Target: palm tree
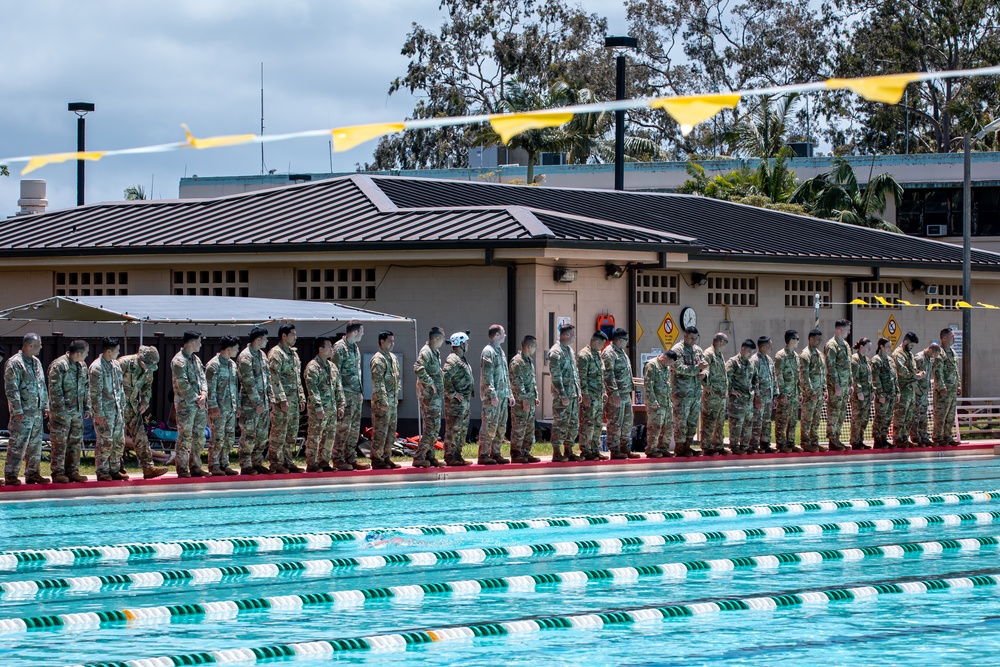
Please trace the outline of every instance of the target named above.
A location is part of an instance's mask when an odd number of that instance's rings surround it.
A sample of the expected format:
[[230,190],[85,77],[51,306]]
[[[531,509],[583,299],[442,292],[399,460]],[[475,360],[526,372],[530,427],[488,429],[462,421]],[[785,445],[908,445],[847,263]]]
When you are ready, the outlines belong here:
[[0,176],[9,176],[9,173],[7,165],[0,165]]
[[835,158],[832,171],[815,176],[801,183],[791,196],[791,201],[802,205],[813,215],[846,223],[899,233],[900,229],[883,218],[888,196],[892,195],[897,203],[902,199],[903,189],[890,173],[882,173],[869,179],[867,186],[863,189],[859,184],[853,167],[845,158]]
[[[566,146],[568,162],[572,164],[584,164],[594,158],[601,162],[610,162],[614,160],[615,145],[613,135],[614,114],[610,112],[596,112],[585,114],[577,114],[563,128]],[[624,140],[624,153],[626,161],[651,161],[661,157],[662,152],[656,142],[646,137],[627,135]],[[584,88],[576,90],[571,90],[572,104],[588,104],[597,100],[590,89]]]
[[124,193],[124,197],[126,201],[147,200],[146,194],[142,185],[137,184],[125,188]]
[[729,134],[730,141],[740,153],[749,157],[771,158],[779,156],[786,143],[793,117],[794,105],[799,95],[790,94],[782,97],[767,95],[761,96],[758,103],[754,105],[738,120]]

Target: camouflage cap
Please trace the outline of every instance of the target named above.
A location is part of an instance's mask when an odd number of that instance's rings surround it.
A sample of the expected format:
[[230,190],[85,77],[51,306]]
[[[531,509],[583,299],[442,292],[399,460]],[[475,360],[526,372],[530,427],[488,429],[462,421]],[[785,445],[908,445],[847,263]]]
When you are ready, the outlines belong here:
[[138,356],[141,361],[148,366],[158,364],[159,358],[159,353],[156,347],[150,346],[140,346],[138,353]]

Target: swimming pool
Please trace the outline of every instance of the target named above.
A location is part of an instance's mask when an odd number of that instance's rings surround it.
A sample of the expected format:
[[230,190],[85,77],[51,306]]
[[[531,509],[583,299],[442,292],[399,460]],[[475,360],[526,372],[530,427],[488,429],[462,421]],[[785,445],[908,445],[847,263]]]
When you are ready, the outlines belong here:
[[998,563],[1000,462],[990,458],[930,460],[645,473],[616,471],[580,476],[414,483],[345,488],[10,503],[0,503],[0,664],[13,666],[105,663],[153,665],[268,662],[271,656],[304,665],[387,662],[437,664],[709,664],[783,665],[891,662],[924,665],[972,661],[1000,647]]

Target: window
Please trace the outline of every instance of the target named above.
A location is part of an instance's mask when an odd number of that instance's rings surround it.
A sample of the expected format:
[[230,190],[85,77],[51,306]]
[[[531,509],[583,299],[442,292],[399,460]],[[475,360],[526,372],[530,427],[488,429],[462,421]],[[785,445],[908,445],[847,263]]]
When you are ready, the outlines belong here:
[[249,297],[249,271],[245,269],[241,270],[233,269],[199,269],[195,270],[172,270],[172,295]]
[[793,307],[814,308],[815,295],[820,294],[821,308],[832,308],[832,280],[823,278],[796,278],[784,280],[785,297],[785,307]]
[[55,272],[54,277],[54,296],[67,296],[74,297],[81,296],[128,295],[128,272],[104,271],[87,272],[73,271],[71,272]]
[[[943,306],[951,308],[955,307],[956,303],[963,298],[963,289],[961,284],[955,283],[949,284],[928,285],[927,293],[924,299],[924,305],[939,304]],[[936,288],[937,295],[929,293]]]
[[901,294],[901,283],[897,281],[892,282],[880,281],[864,281],[856,284],[856,289],[855,298],[860,298],[872,305],[865,306],[859,305],[858,308],[892,309],[899,309],[900,305],[895,305],[887,306],[879,303],[875,296],[879,296],[894,304]]
[[654,274],[644,272],[636,274],[636,303],[641,305],[654,304],[674,305],[679,304],[678,278],[676,274],[668,275]]
[[295,291],[296,299],[322,301],[373,301],[376,297],[376,268],[301,268],[296,270],[296,286]]
[[708,300],[708,305],[721,305],[754,307],[758,306],[757,297],[757,277],[727,275],[725,276],[707,276]]

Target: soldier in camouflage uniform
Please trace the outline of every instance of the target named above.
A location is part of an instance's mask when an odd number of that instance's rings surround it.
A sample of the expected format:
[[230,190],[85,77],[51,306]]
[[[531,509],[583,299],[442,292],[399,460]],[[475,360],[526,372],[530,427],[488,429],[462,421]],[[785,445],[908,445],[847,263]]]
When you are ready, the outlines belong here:
[[956,356],[952,348],[955,339],[954,330],[947,328],[940,331],[940,344],[942,351],[932,365],[933,377],[934,405],[933,445],[938,446],[958,446],[958,442],[954,437],[954,427],[957,398],[961,393],[960,378]]
[[123,384],[123,375],[117,360],[120,350],[118,338],[107,337],[102,340],[102,354],[91,365],[89,371],[89,379],[94,426],[97,439],[95,446],[95,465],[98,481],[127,480],[129,475],[120,472],[121,460],[124,447],[124,414],[125,398]]
[[580,398],[581,392],[579,372],[572,344],[575,332],[574,324],[565,323],[559,327],[559,341],[548,351],[551,387],[553,418],[552,431],[553,462],[579,461],[585,460],[573,452],[573,444],[578,440],[580,424]]
[[474,391],[474,381],[471,367],[466,358],[469,338],[467,334],[460,332],[452,335],[449,340],[452,350],[443,366],[443,377],[445,397],[445,463],[450,466],[464,466],[473,463],[463,457],[463,448],[466,443],[469,425],[471,401]]
[[510,386],[509,370],[501,346],[507,336],[503,326],[494,323],[488,330],[489,343],[483,349],[481,359],[480,393],[482,404],[481,426],[479,436],[478,463],[484,465],[507,464],[510,460],[501,456],[501,445],[506,428],[508,408],[513,406],[514,401]]
[[908,438],[913,426],[916,403],[916,391],[918,382],[926,377],[925,372],[917,370],[912,353],[912,347],[919,342],[917,335],[913,332],[907,332],[893,353],[892,357],[895,364],[898,386],[898,400],[895,408],[893,422],[893,443],[895,447],[903,448],[917,446],[917,443],[911,443]]
[[701,445],[695,442],[697,435],[702,396],[702,382],[707,375],[708,363],[701,348],[696,344],[699,336],[698,329],[692,326],[684,330],[682,341],[676,343],[672,349],[678,356],[678,362],[671,368],[673,383],[673,411],[675,451],[675,456],[699,456],[703,454]]
[[873,424],[874,449],[890,448],[888,435],[898,392],[896,367],[891,355],[891,341],[885,338],[880,338],[877,345],[878,351],[871,364],[872,378],[875,395],[875,412]]
[[539,403],[535,370],[534,359],[537,349],[537,340],[534,336],[526,335],[521,341],[521,351],[512,358],[509,367],[511,386],[514,403],[511,409],[511,458],[514,463],[533,463],[541,460],[531,454],[531,449],[535,441],[535,423],[536,409]]
[[210,474],[201,468],[201,454],[205,444],[205,431],[207,423],[207,385],[203,363],[197,354],[201,349],[201,332],[185,331],[182,338],[182,347],[171,361],[172,383],[174,394],[174,402],[178,433],[175,449],[175,465],[177,478],[204,477]]
[[266,452],[270,421],[270,409],[273,399],[269,375],[269,365],[263,350],[268,344],[268,331],[261,327],[255,327],[249,333],[250,343],[238,354],[237,363],[240,380],[240,408],[239,413],[240,433],[239,454],[241,475],[271,474],[272,471],[263,464]]
[[235,443],[235,435],[239,395],[238,377],[239,370],[234,358],[240,353],[238,337],[227,335],[220,340],[220,352],[209,361],[205,368],[207,391],[208,418],[211,426],[211,437],[208,448],[208,462],[209,472],[214,476],[232,476],[240,474],[230,467],[230,455]]
[[4,372],[5,388],[10,415],[9,428],[10,435],[7,447],[7,457],[4,471],[5,483],[12,486],[21,485],[18,475],[22,461],[25,461],[25,481],[29,484],[48,484],[50,480],[41,476],[40,469],[42,441],[43,420],[48,414],[48,397],[44,367],[38,355],[41,349],[41,339],[38,334],[30,333],[23,337],[22,349],[8,360]]
[[851,413],[851,429],[850,444],[853,449],[871,449],[864,441],[864,433],[870,420],[872,403],[874,398],[874,393],[870,355],[872,341],[865,336],[855,343],[855,352],[851,359],[852,380],[850,397]]
[[333,458],[333,462],[339,471],[360,470],[370,469],[370,464],[358,462],[356,448],[359,438],[363,400],[362,387],[362,356],[358,345],[364,334],[363,323],[352,319],[346,326],[344,337],[335,343],[332,361],[339,369],[345,397],[345,416],[338,423]]
[[801,418],[801,427],[800,431],[802,448],[809,452],[828,451],[827,445],[820,444],[818,432],[823,400],[823,393],[826,382],[826,371],[824,355],[819,347],[822,341],[822,332],[818,329],[812,329],[809,333],[807,349],[800,354]]
[[851,333],[851,321],[841,318],[835,322],[835,335],[828,340],[825,346],[825,357],[827,372],[827,436],[829,449],[835,451],[851,450],[851,445],[844,445],[841,435],[846,415],[846,408],[851,381],[851,350],[845,339]]
[[83,440],[83,419],[91,417],[91,409],[88,368],[85,361],[90,348],[85,341],[77,339],[71,342],[67,353],[53,361],[48,370],[48,384],[51,463],[52,481],[56,483],[85,482],[89,479],[79,473],[79,464]]
[[671,368],[678,360],[678,354],[671,349],[647,361],[643,371],[644,389],[644,397],[646,412],[647,443],[645,453],[647,458],[664,458],[674,456],[670,449],[670,442],[673,428],[672,411],[672,394],[670,378]]
[[776,388],[775,368],[774,361],[770,356],[772,345],[771,337],[765,336],[759,336],[757,343],[757,352],[751,359],[754,369],[754,380],[753,391],[754,395],[750,447],[750,452],[773,453],[771,442],[772,428],[772,412],[775,406]]
[[730,454],[732,450],[724,445],[724,430],[728,391],[728,382],[724,349],[729,341],[726,333],[718,332],[713,339],[713,345],[705,353],[705,359],[708,363],[706,376],[702,382],[703,390],[701,413],[702,444],[705,455]]
[[168,472],[168,468],[155,466],[151,449],[144,422],[144,414],[149,410],[152,391],[152,380],[159,363],[159,352],[155,347],[142,345],[136,354],[121,356],[117,360],[123,374],[123,390],[125,395],[124,420],[126,435],[132,439],[133,447],[141,466],[145,480],[160,477]]
[[315,339],[316,357],[305,366],[305,384],[308,400],[308,432],[306,442],[306,472],[331,472],[337,469],[331,465],[334,443],[338,419],[344,416],[346,403],[339,371],[331,360],[334,350],[332,338],[321,336]]
[[784,335],[785,347],[776,354],[774,359],[776,402],[776,417],[775,422],[776,444],[780,452],[787,453],[804,451],[796,442],[796,427],[799,416],[800,400],[800,385],[799,354],[796,349],[800,339],[798,330],[787,330]]
[[430,330],[428,341],[420,350],[413,368],[417,381],[417,392],[421,422],[421,438],[413,459],[413,467],[421,467],[444,466],[444,462],[436,459],[434,447],[438,439],[441,427],[444,387],[442,363],[439,351],[444,341],[444,331],[438,327],[434,327]]
[[625,350],[629,339],[628,331],[618,327],[612,334],[611,343],[602,353],[604,373],[605,390],[607,397],[605,408],[607,419],[607,443],[613,460],[639,458],[640,454],[630,451],[631,434],[634,418],[632,403],[632,394],[634,390],[633,374],[631,363]]
[[401,467],[391,460],[392,449],[396,436],[398,402],[400,393],[400,369],[397,359],[392,353],[394,346],[394,334],[390,331],[381,331],[378,336],[379,350],[371,359],[370,368],[372,383],[371,407],[372,413],[372,437],[370,458],[374,469],[393,469]]
[[914,356],[914,362],[918,373],[922,372],[925,376],[916,382],[914,416],[911,431],[911,441],[916,445],[927,447],[933,445],[928,430],[928,417],[932,375],[934,361],[942,352],[941,345],[932,342],[928,347]]
[[752,434],[754,367],[751,358],[757,347],[753,339],[745,339],[741,345],[740,353],[731,357],[726,363],[728,386],[727,415],[729,426],[729,441],[732,452],[736,454],[750,454],[750,443]]
[[600,352],[608,342],[608,336],[600,331],[595,331],[586,347],[581,348],[577,357],[577,366],[581,392],[580,397],[579,438],[581,455],[584,460],[607,460],[608,456],[601,453],[600,440],[602,433],[605,391],[603,376],[603,364]]
[[268,352],[269,375],[273,398],[270,429],[268,458],[271,470],[279,474],[288,473],[298,473],[304,471],[294,463],[301,411],[306,407],[305,396],[301,379],[301,362],[294,345],[298,338],[293,324],[282,324],[278,330],[279,343]]

